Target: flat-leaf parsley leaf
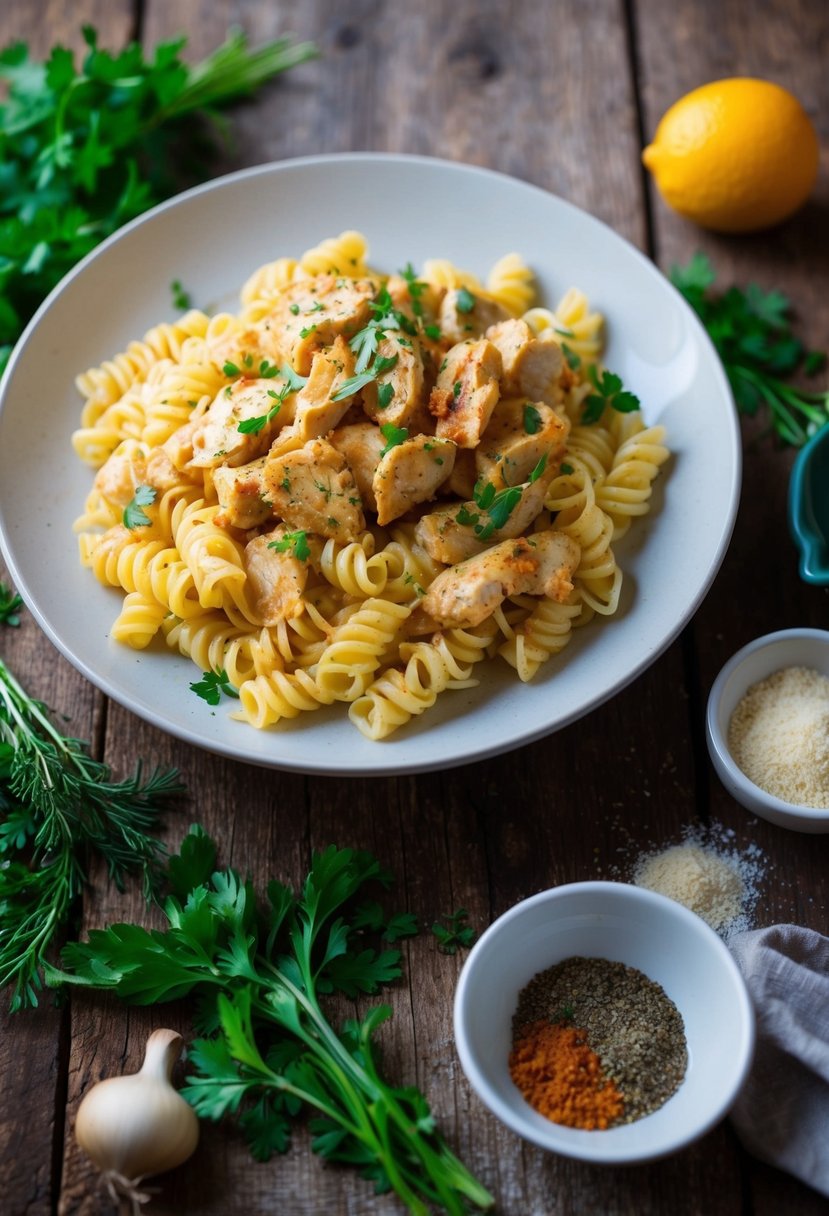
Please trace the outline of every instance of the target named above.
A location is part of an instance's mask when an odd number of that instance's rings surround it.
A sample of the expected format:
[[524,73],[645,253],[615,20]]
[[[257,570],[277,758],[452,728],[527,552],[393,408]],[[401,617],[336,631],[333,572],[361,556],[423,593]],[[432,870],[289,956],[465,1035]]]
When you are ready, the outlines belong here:
[[201,680],[190,684],[190,689],[211,706],[217,706],[220,702],[222,694],[238,699],[239,693],[230,682],[226,669],[222,668],[204,672]]
[[127,529],[132,530],[137,527],[150,525],[152,521],[142,508],[154,503],[158,493],[154,487],[143,484],[138,486],[132,499],[123,512],[123,524]]

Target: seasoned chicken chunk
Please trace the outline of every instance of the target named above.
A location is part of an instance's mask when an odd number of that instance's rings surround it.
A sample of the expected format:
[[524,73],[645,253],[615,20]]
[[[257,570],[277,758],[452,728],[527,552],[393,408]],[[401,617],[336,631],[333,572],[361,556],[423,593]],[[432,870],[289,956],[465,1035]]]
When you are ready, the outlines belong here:
[[330,443],[343,454],[353,474],[364,508],[376,513],[377,505],[374,495],[373,484],[374,473],[381,458],[380,454],[386,443],[379,427],[366,421],[340,426],[330,436]]
[[[284,423],[292,421],[294,405],[291,394],[280,402],[280,394],[287,384],[282,377],[249,380],[243,377],[221,390],[192,431],[192,456],[188,464],[194,468],[213,468],[223,465],[239,466],[265,453]],[[247,429],[239,428],[247,423]]]
[[307,383],[297,393],[294,402],[294,420],[291,426],[283,428],[274,441],[271,448],[272,455],[299,448],[310,439],[324,436],[336,426],[349,409],[353,399],[353,393],[337,399],[346,380],[354,375],[354,359],[348,343],[339,335],[331,347],[314,354]]
[[503,366],[502,391],[504,395],[525,396],[533,401],[551,401],[554,395],[564,363],[562,351],[551,330],[546,330],[537,337],[525,321],[518,319],[510,319],[487,328],[486,336],[500,350]]
[[494,483],[498,489],[527,480],[542,458],[547,457],[547,467],[557,464],[563,454],[570,427],[568,419],[560,417],[551,407],[540,401],[532,402],[524,398],[500,400],[474,454],[477,476]]
[[453,564],[480,553],[493,543],[503,539],[516,537],[528,530],[543,508],[546,490],[556,469],[546,469],[532,482],[526,482],[514,488],[516,493],[508,499],[500,499],[501,510],[496,502],[489,504],[496,512],[495,518],[500,519],[507,503],[510,507],[503,524],[488,531],[494,517],[475,500],[443,508],[423,516],[418,522],[415,529],[416,540],[433,559],[444,564]]
[[144,482],[146,466],[144,456],[140,453],[126,454],[115,450],[97,472],[94,482],[94,487],[110,504],[126,507],[132,499],[138,486]]
[[[247,543],[244,552],[244,566],[253,595],[255,610],[263,625],[271,626],[302,613],[302,597],[308,579],[310,551],[304,560],[296,556],[297,545],[285,540],[290,531],[282,524],[271,532],[258,536]],[[286,542],[283,549],[276,548],[281,542]],[[318,540],[315,547],[320,548]]]
[[391,332],[379,341],[374,365],[384,369],[362,389],[364,413],[376,423],[391,423],[396,426],[422,430],[431,427],[431,418],[423,402],[424,370],[420,344],[417,338]]
[[302,375],[309,375],[314,352],[333,343],[339,334],[348,342],[370,319],[370,302],[376,293],[377,284],[368,279],[349,279],[333,274],[324,274],[294,283],[278,296],[272,309],[257,325],[259,347],[278,364],[288,360],[296,372]]
[[234,527],[246,530],[260,525],[273,516],[273,506],[267,495],[264,478],[264,469],[267,457],[263,456],[247,464],[239,467],[221,466],[213,471],[213,483],[221,510],[215,521],[220,527]]
[[431,617],[444,624],[474,626],[490,616],[507,596],[518,594],[544,595],[559,602],[565,601],[572,590],[572,576],[579,562],[580,550],[575,541],[560,532],[547,530],[532,535],[505,541],[440,573],[432,583],[422,602],[422,608]]
[[438,437],[452,440],[462,448],[473,448],[477,446],[499,398],[499,384],[502,368],[500,352],[487,338],[481,340],[458,343],[448,352],[434,388],[430,396],[429,409],[438,420],[436,430]]
[[379,462],[373,477],[372,487],[378,515],[378,522],[382,527],[402,515],[414,505],[431,500],[439,487],[451,474],[456,452],[455,443],[421,434],[410,437],[390,448]]
[[509,318],[509,313],[502,305],[483,295],[462,288],[447,290],[441,304],[439,318],[439,324],[443,338],[446,342],[455,343],[483,335],[489,327]]
[[356,482],[344,456],[326,440],[314,439],[306,443],[301,449],[277,456],[268,456],[265,465],[264,476],[266,492],[273,505],[275,515],[282,518],[292,529],[306,530],[323,536],[350,541],[355,540],[366,526]]

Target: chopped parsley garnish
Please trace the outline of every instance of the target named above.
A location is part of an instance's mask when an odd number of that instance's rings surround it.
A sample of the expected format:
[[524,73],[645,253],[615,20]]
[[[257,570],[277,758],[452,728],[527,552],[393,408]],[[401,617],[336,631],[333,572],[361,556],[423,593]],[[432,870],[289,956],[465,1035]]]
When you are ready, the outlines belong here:
[[534,483],[543,473],[546,467],[548,458],[548,454],[544,453],[530,474],[529,479],[530,484]]
[[224,363],[222,369],[225,376],[232,377],[241,375],[241,369],[233,362],[228,360]]
[[452,391],[455,399],[459,397],[461,390],[462,386],[462,382],[458,380],[454,382]]
[[302,561],[306,561],[310,555],[310,549],[307,542],[307,533],[303,530],[298,530],[287,534],[279,539],[268,543],[268,547],[280,552],[286,552],[292,548],[294,557]]
[[465,287],[461,287],[457,294],[456,305],[457,311],[462,314],[467,314],[473,311],[476,303],[475,296]]
[[289,310],[294,316],[299,315],[300,309],[299,304],[295,303],[289,306]]
[[320,312],[325,310],[325,306],[319,301],[316,301],[313,305],[307,312],[312,313]]
[[523,422],[525,433],[532,435],[538,433],[542,425],[542,420],[539,410],[531,403],[526,403],[524,407],[523,416]]
[[361,373],[345,380],[337,391],[330,398],[332,402],[338,402],[353,395],[375,379],[374,371],[365,371]]
[[184,311],[191,307],[191,296],[183,287],[180,281],[176,279],[170,284],[174,309]]
[[581,421],[587,425],[598,422],[607,406],[621,413],[633,412],[640,409],[640,400],[632,393],[623,389],[621,377],[606,370],[600,374],[594,365],[590,365],[587,370],[588,376],[596,391],[587,396]]
[[149,485],[143,484],[138,486],[132,499],[123,511],[123,524],[127,529],[132,530],[139,526],[149,526],[152,521],[142,509],[145,506],[151,505],[157,497],[157,490]]
[[277,367],[264,360],[260,366],[260,371],[265,367],[264,378],[272,378],[279,374],[285,382],[278,393],[271,389],[267,390],[267,395],[276,402],[266,413],[255,417],[240,421],[237,427],[238,432],[244,434],[258,434],[276,417],[286,397],[292,393],[300,390],[307,382],[307,378],[299,375],[288,365]]
[[300,331],[300,338],[304,339],[308,337],[317,330],[317,325],[312,325],[308,327],[303,327]]
[[561,349],[567,363],[571,370],[575,371],[580,369],[582,362],[581,357],[566,344],[562,342]]
[[222,694],[238,700],[239,694],[230,681],[225,668],[204,672],[201,680],[190,684],[189,688],[210,705],[215,706],[219,704]]
[[433,341],[440,341],[442,336],[439,324],[428,324],[423,327],[423,331],[426,337]]
[[389,406],[394,396],[394,390],[393,385],[389,383],[378,386],[378,409],[385,409]]
[[396,353],[395,355],[386,357],[384,356],[378,356],[375,360],[373,367],[373,372],[377,377],[387,371],[392,370],[397,364],[400,356]]
[[380,453],[381,458],[387,454],[391,449],[407,440],[409,436],[409,431],[406,427],[399,428],[390,423],[382,424],[380,429],[383,436],[387,441]]
[[560,466],[560,473],[567,475],[572,475],[574,471],[573,467],[569,463],[563,462]]
[[416,274],[410,262],[406,266],[400,273],[407,283],[409,296],[412,303],[412,312],[417,317],[421,317],[423,313],[423,307],[420,297],[428,285],[424,282],[418,281]]

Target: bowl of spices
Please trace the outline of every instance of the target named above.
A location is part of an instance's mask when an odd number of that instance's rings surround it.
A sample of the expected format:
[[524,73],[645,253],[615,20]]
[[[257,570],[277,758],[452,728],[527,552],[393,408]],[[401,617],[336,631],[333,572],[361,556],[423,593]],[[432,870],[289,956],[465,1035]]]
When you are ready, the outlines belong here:
[[708,701],[706,727],[709,752],[719,778],[731,794],[750,811],[778,825],[809,833],[829,833],[829,631],[804,628],[783,630],[761,637],[741,649],[727,662],[713,684]]
[[486,1106],[513,1131],[541,1147],[572,1158],[604,1164],[638,1163],[671,1154],[702,1135],[724,1116],[735,1099],[750,1066],[754,1042],[754,1012],[740,971],[724,943],[702,919],[674,900],[634,885],[612,882],[584,882],[553,888],[521,902],[495,921],[471,951],[459,979],[454,1008],[455,1043],[466,1077]]

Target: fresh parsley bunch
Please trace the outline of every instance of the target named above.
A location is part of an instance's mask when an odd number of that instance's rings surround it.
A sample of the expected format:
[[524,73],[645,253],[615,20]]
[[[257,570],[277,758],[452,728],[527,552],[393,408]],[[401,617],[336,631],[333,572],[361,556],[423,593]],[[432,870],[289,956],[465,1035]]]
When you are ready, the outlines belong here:
[[791,302],[779,291],[764,292],[755,284],[749,284],[745,290],[733,286],[724,292],[714,293],[715,273],[708,258],[697,252],[686,267],[674,266],[670,273],[671,280],[699,315],[723,363],[738,409],[746,415],[755,415],[763,408],[768,409],[773,429],[785,443],[802,446],[811,434],[829,419],[829,391],[809,392],[785,382],[799,370],[810,376],[825,366],[826,358],[822,352],[808,351],[791,330]]
[[251,93],[272,76],[313,56],[314,46],[282,39],[250,52],[242,32],[231,33],[223,45],[201,63],[189,67],[180,58],[185,38],[160,43],[146,60],[137,43],[114,55],[98,47],[96,32],[88,25],[83,31],[88,50],[79,70],[70,51],[57,45],[45,63],[33,62],[23,41],[0,50],[0,97],[4,81],[9,91],[0,109],[0,372],[6,364],[13,344],[41,301],[75,263],[120,226],[188,184],[205,176],[215,147],[204,142],[194,147],[192,114],[208,114],[236,98]]
[[168,865],[172,893],[164,905],[169,928],[162,932],[124,924],[90,932],[88,942],[68,945],[62,953],[68,973],[49,969],[48,981],[112,990],[131,1003],[151,1005],[193,994],[199,998],[198,1028],[205,1034],[188,1051],[192,1070],[182,1092],[200,1116],[217,1120],[229,1114],[237,1117],[253,1155],[262,1160],[289,1147],[292,1120],[301,1112],[311,1112],[312,1148],[328,1160],[352,1164],[381,1191],[394,1189],[412,1213],[424,1216],[436,1208],[456,1216],[493,1204],[490,1195],[469,1173],[437,1133],[427,1101],[415,1087],[394,1088],[380,1074],[373,1034],[392,1011],[385,1005],[374,1006],[361,1018],[347,1020],[337,1034],[321,1003],[334,991],[351,998],[373,993],[400,975],[400,951],[372,944],[378,937],[388,942],[417,930],[412,916],[386,918],[377,902],[366,898],[367,884],[388,885],[389,877],[370,854],[332,847],[316,855],[298,895],[278,881],[269,882],[266,901],[258,901],[253,886],[230,869],[214,873],[216,846],[201,828],[194,827]]

